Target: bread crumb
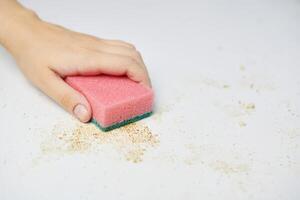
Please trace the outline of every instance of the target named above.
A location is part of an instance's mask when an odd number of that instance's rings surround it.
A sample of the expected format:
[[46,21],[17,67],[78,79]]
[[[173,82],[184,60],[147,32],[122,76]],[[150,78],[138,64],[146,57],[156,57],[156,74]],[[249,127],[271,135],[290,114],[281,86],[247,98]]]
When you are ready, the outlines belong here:
[[241,121],[239,123],[240,128],[241,127],[245,127],[247,124],[245,122]]
[[240,100],[239,103],[244,110],[249,111],[254,110],[256,107],[254,103],[242,103]]
[[85,124],[77,122],[76,123],[75,127],[70,129],[65,128],[56,126],[53,130],[51,135],[41,145],[41,149],[44,154],[67,154],[86,153],[92,151],[101,151],[101,147],[105,145],[111,145],[118,152],[127,160],[134,163],[137,163],[142,161],[145,153],[147,150],[158,145],[159,141],[158,136],[153,134],[152,133],[148,126],[141,123],[132,123],[118,129],[113,130],[108,132],[104,132],[99,129],[93,124]]
[[235,173],[244,173],[249,171],[249,166],[245,164],[231,164],[224,161],[218,160],[216,161],[211,163],[210,166],[215,170],[227,175]]
[[248,109],[255,109],[255,104],[253,103],[247,103],[249,104],[245,104],[245,108]]
[[240,66],[240,70],[243,71],[247,70],[246,69],[245,66],[241,64]]

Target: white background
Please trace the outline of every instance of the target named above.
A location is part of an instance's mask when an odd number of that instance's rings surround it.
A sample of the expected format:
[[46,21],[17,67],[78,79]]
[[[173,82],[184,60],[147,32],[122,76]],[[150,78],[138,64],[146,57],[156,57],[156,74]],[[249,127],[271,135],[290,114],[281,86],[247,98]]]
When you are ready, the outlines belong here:
[[[78,31],[95,35],[104,38],[121,39],[135,44],[142,53],[150,72],[156,95],[156,107],[154,116],[143,121],[159,137],[160,143],[158,147],[148,150],[141,163],[132,163],[125,160],[112,149],[105,152],[96,152],[44,158],[34,165],[34,161],[40,154],[40,145],[46,135],[51,135],[51,130],[55,124],[68,120],[74,123],[69,115],[47,97],[30,85],[19,71],[10,55],[1,47],[0,52],[0,200],[69,199],[259,199],[265,200],[286,199],[300,199],[300,14],[300,0],[270,1],[266,0],[240,1],[191,1],[161,1],[126,0],[122,1],[79,1],[63,0],[44,1],[22,0],[24,4],[33,9],[44,19]],[[247,114],[238,103],[255,103],[255,109]],[[222,163],[225,170],[214,165],[214,163]]]

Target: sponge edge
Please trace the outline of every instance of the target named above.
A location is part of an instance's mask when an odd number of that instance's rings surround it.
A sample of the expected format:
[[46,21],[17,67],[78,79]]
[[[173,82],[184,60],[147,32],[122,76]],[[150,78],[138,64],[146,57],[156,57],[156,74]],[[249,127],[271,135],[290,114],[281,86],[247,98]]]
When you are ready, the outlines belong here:
[[153,113],[151,112],[147,112],[149,113],[145,113],[141,115],[139,115],[130,119],[125,120],[121,122],[115,124],[107,127],[102,127],[101,124],[98,123],[97,120],[93,119],[92,118],[91,123],[95,125],[100,129],[103,131],[109,131],[114,129],[119,128],[128,124],[133,123],[140,120],[150,116]]
[[135,82],[124,76],[120,77],[114,76],[100,75],[98,76],[75,76],[67,77],[65,80],[69,85],[80,92],[86,97],[90,104],[93,112],[92,122],[105,132],[142,119],[151,115],[152,111],[154,95],[152,89]]

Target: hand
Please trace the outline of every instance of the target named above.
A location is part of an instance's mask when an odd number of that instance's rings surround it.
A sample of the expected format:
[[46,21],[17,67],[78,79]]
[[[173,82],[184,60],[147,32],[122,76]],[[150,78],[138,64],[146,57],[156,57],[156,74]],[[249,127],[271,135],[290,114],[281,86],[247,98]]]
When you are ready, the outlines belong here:
[[131,79],[145,85],[150,86],[150,82],[146,67],[140,54],[133,45],[122,41],[101,39],[91,36],[75,32],[59,26],[41,21],[36,15],[29,17],[20,19],[13,27],[18,34],[16,39],[7,39],[4,43],[7,48],[15,58],[21,69],[28,79],[45,93],[52,98],[65,109],[76,116],[80,121],[85,122],[89,121],[91,117],[91,107],[85,97],[65,83],[63,79],[67,76],[78,75],[96,75],[100,74],[121,75],[126,75]]

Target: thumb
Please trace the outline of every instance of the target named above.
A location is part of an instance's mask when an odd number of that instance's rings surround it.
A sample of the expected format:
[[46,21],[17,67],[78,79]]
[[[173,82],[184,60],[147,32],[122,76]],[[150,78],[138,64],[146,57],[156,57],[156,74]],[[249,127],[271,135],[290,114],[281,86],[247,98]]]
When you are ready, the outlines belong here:
[[88,122],[91,118],[92,112],[89,103],[83,95],[74,89],[70,86],[59,76],[55,73],[55,72],[51,71],[46,73],[41,80],[39,85],[40,89],[44,92],[54,100],[66,110],[71,113],[82,122]]

